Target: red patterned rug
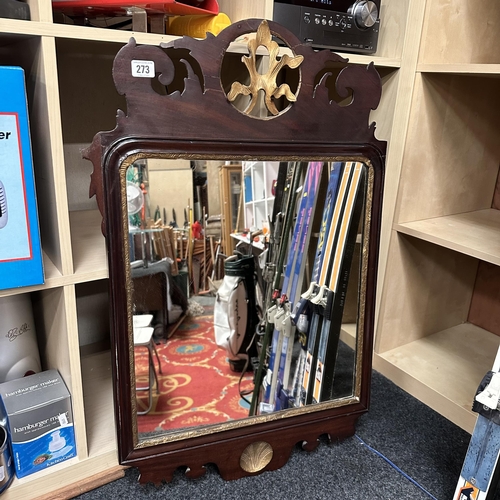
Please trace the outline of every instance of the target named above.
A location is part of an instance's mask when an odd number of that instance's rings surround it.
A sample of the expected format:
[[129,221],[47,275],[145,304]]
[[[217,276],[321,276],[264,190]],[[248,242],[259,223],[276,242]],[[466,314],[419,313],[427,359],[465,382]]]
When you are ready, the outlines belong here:
[[[188,316],[165,344],[157,345],[157,349],[161,363],[162,375],[157,368],[160,394],[154,388],[152,409],[145,415],[139,415],[137,419],[139,433],[148,433],[223,422],[248,416],[248,403],[240,397],[238,386],[241,374],[230,371],[225,351],[216,345],[213,328],[213,307],[204,306],[205,312],[200,316]],[[143,386],[148,384],[148,357],[146,348],[135,348],[137,386]],[[144,411],[148,406],[148,392],[137,392],[137,411]],[[253,386],[251,371],[244,376],[241,385],[241,390],[251,390]]]

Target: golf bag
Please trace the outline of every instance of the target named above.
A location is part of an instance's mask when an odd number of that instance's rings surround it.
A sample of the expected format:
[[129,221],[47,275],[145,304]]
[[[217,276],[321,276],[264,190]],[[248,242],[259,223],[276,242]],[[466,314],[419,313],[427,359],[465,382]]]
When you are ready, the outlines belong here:
[[230,367],[234,372],[243,372],[252,368],[251,359],[257,357],[257,351],[253,339],[256,328],[260,320],[257,309],[256,294],[256,278],[254,257],[250,255],[234,255],[227,258],[224,264],[224,270],[225,274],[223,282],[217,293],[214,309],[214,325],[215,339],[218,346],[226,350]]

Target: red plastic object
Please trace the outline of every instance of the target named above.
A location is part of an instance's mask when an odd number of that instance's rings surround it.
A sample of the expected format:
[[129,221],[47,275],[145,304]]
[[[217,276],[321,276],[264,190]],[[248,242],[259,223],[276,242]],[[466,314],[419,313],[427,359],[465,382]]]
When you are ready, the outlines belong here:
[[206,0],[197,7],[174,0],[152,1],[148,2],[144,1],[116,0],[52,0],[52,5],[54,10],[60,11],[70,16],[79,15],[83,15],[87,17],[96,17],[104,15],[126,15],[127,8],[134,7],[141,8],[145,10],[150,14],[193,15],[219,14],[219,8],[217,0]]
[[200,222],[199,221],[195,221],[192,226],[193,236],[196,239],[202,239],[202,227]]

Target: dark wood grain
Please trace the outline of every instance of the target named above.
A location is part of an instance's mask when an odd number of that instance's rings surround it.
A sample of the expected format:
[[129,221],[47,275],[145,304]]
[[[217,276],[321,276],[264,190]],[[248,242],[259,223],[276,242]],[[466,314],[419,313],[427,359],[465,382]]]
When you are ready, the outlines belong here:
[[[259,119],[245,115],[230,103],[221,80],[221,69],[228,45],[242,35],[256,31],[262,20],[251,19],[233,24],[216,37],[210,36],[204,41],[184,37],[169,44],[165,49],[154,46],[138,46],[133,39],[120,50],[114,61],[113,76],[117,91],[126,97],[127,111],[118,110],[115,130],[98,133],[83,155],[94,163],[90,193],[96,196],[103,219],[103,229],[107,242],[109,264],[114,393],[120,464],[139,466],[142,482],[170,481],[176,468],[185,467],[187,476],[194,478],[204,474],[206,464],[216,464],[223,479],[236,479],[250,474],[240,467],[240,455],[250,444],[262,441],[271,445],[273,452],[272,460],[260,471],[280,469],[288,460],[292,450],[298,443],[306,450],[314,450],[321,435],[328,435],[333,441],[353,435],[357,419],[369,408],[377,265],[386,144],[375,137],[375,124],[369,124],[369,112],[378,106],[381,95],[381,79],[372,64],[365,67],[352,65],[331,51],[316,52],[299,42],[294,35],[273,22],[268,22],[272,33],[283,39],[296,55],[304,56],[296,100],[274,117]],[[125,159],[138,153],[146,155],[165,153],[191,158],[221,159],[234,158],[242,160],[248,158],[291,160],[354,158],[370,163],[374,170],[373,200],[371,218],[361,373],[361,389],[359,401],[339,407],[317,407],[317,411],[286,414],[281,418],[267,421],[251,420],[238,427],[138,449],[134,437],[134,418],[132,405],[133,385],[129,344],[126,267],[120,176],[120,167]],[[185,58],[190,52],[183,92],[159,93],[153,87],[150,79],[131,77],[131,61],[135,59],[155,61],[158,85],[168,86],[176,77],[174,59]],[[345,106],[329,100],[324,74],[327,63],[342,66],[336,81],[336,92],[342,98],[352,92],[354,98]]]

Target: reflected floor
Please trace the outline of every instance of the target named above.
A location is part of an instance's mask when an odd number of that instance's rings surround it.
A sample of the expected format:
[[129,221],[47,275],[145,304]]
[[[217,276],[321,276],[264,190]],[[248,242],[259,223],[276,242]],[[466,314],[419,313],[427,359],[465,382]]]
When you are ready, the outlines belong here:
[[[156,345],[162,368],[162,375],[157,368],[159,394],[153,387],[153,402],[151,410],[146,414],[137,416],[138,433],[142,439],[196,426],[205,426],[248,417],[249,405],[240,395],[239,383],[241,374],[230,370],[225,351],[216,345],[213,327],[213,309],[215,298],[209,295],[191,297],[187,316],[168,340]],[[335,398],[344,398],[353,394],[353,384],[354,350],[340,340],[336,366],[336,370],[333,393]],[[139,387],[148,384],[148,357],[147,350],[143,348],[136,348],[136,379]],[[253,373],[249,372],[242,378],[241,389],[250,393],[245,399],[250,400],[253,387]],[[137,411],[144,411],[148,406],[148,392],[137,392]]]
[[[153,402],[151,410],[145,415],[139,415],[137,419],[139,436],[148,435],[195,426],[219,423],[248,416],[248,403],[241,398],[238,389],[240,374],[230,370],[225,351],[216,345],[213,329],[213,309],[214,297],[196,297],[193,301],[203,307],[204,312],[197,316],[188,316],[166,342],[156,346],[162,367],[162,375],[157,370],[159,393],[153,388]],[[139,387],[148,384],[148,357],[147,350],[138,348],[136,352],[136,379]],[[137,392],[137,403],[138,411],[142,411],[148,407],[148,392]],[[249,390],[253,388],[252,373],[248,372],[244,377],[241,384],[241,390]],[[194,306],[193,310],[200,310]]]

